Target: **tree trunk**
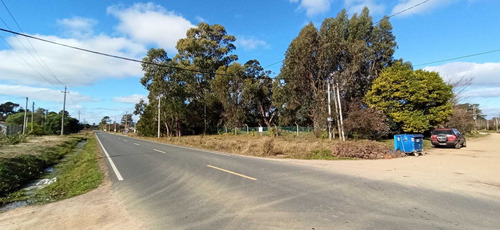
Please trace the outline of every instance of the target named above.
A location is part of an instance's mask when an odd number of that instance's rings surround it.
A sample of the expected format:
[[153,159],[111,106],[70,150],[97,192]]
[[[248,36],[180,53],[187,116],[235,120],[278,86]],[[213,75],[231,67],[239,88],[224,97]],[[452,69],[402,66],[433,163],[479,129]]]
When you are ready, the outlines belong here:
[[263,116],[263,119],[268,128],[271,128],[271,123],[274,116],[274,113],[272,114],[270,119],[268,120],[266,117],[266,115],[263,107],[261,102],[259,100],[258,105],[258,106],[262,116]]
[[167,137],[170,136],[169,127],[168,122],[165,121],[164,124],[166,128],[166,131]]

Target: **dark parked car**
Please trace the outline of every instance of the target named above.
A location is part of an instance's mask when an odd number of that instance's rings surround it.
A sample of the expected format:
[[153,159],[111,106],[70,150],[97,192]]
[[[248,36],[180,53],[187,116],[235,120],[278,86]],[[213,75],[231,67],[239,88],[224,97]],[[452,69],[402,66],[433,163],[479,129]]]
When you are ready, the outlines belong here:
[[459,149],[462,147],[466,147],[466,141],[465,136],[456,129],[452,128],[438,128],[433,131],[431,137],[431,142],[434,147],[439,147],[443,146],[452,147]]

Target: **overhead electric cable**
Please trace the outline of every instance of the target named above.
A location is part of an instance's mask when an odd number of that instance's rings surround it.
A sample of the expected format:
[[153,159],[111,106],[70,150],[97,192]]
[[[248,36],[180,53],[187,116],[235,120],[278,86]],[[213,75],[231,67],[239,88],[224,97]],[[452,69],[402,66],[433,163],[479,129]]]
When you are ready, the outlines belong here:
[[[148,62],[136,59],[120,56],[106,53],[78,47],[65,44],[45,39],[30,35],[10,30],[2,28],[0,28],[0,32],[1,31],[21,36],[37,40],[56,45],[65,47],[82,51],[108,57],[124,60],[144,64],[148,64],[174,69],[193,72],[196,73],[208,74],[212,74],[216,72],[211,72],[199,70],[184,68],[181,67],[162,64],[152,62]],[[221,75],[229,75],[233,76],[230,74],[218,74]]]
[[476,56],[487,54],[491,53],[500,52],[500,49],[495,49],[497,50],[493,50],[479,53],[472,54],[456,57],[446,59],[435,61],[424,63],[415,65],[413,66],[417,66],[428,65],[438,63],[455,60],[471,57]]
[[4,36],[0,36],[0,37],[5,43],[8,47],[9,47],[30,67],[42,78],[53,86],[55,86],[55,87],[57,86],[46,78],[39,72],[23,57],[2,37]]
[[[48,66],[43,59],[39,54],[32,44],[29,39],[25,38],[38,58],[40,59],[41,63],[36,59],[22,42],[16,37],[16,38],[32,57],[36,61],[53,77],[57,82],[63,86],[66,85],[62,83]],[[19,30],[24,33],[24,32],[15,18],[3,0],[0,0],[7,11]],[[0,18],[5,25],[6,25],[9,30],[10,28],[6,22],[0,17]]]
[[398,15],[405,12],[417,7],[430,1],[431,0],[427,0],[423,1],[419,3],[407,8],[395,13],[380,20],[373,24],[377,24],[379,23],[386,18],[388,19],[390,18]]

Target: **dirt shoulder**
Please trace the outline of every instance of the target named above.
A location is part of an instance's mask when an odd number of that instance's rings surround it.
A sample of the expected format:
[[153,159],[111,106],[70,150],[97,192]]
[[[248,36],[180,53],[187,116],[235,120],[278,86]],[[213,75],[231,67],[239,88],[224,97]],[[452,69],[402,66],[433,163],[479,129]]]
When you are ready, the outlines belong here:
[[77,229],[144,229],[146,228],[141,222],[130,216],[122,205],[116,198],[111,190],[110,182],[108,181],[96,189],[83,195],[58,202],[43,205],[29,206],[16,209],[0,214],[0,229],[52,229],[56,230]]
[[77,229],[147,229],[148,227],[143,222],[132,216],[125,210],[123,203],[116,198],[111,188],[111,184],[102,153],[100,153],[99,162],[101,170],[106,173],[102,184],[96,189],[85,194],[75,197],[57,202],[41,205],[27,206],[8,211],[0,214],[0,229],[52,229],[56,230]]
[[434,148],[427,150],[425,156],[415,157],[412,156],[387,160],[365,160],[343,161],[299,160],[293,160],[281,159],[278,161],[284,161],[293,164],[306,165],[312,167],[337,173],[346,174],[377,180],[430,189],[438,191],[451,192],[483,198],[499,200],[500,196],[500,148],[500,134],[491,134],[485,137],[471,140],[468,140],[468,146],[462,149]]

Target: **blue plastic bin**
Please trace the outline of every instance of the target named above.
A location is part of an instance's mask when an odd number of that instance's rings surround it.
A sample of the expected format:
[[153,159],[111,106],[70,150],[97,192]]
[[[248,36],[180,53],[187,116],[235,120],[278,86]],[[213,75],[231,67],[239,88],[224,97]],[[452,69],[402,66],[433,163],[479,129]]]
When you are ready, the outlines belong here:
[[423,135],[421,134],[400,134],[398,135],[394,135],[394,150],[398,150],[402,152],[409,153],[423,152]]

